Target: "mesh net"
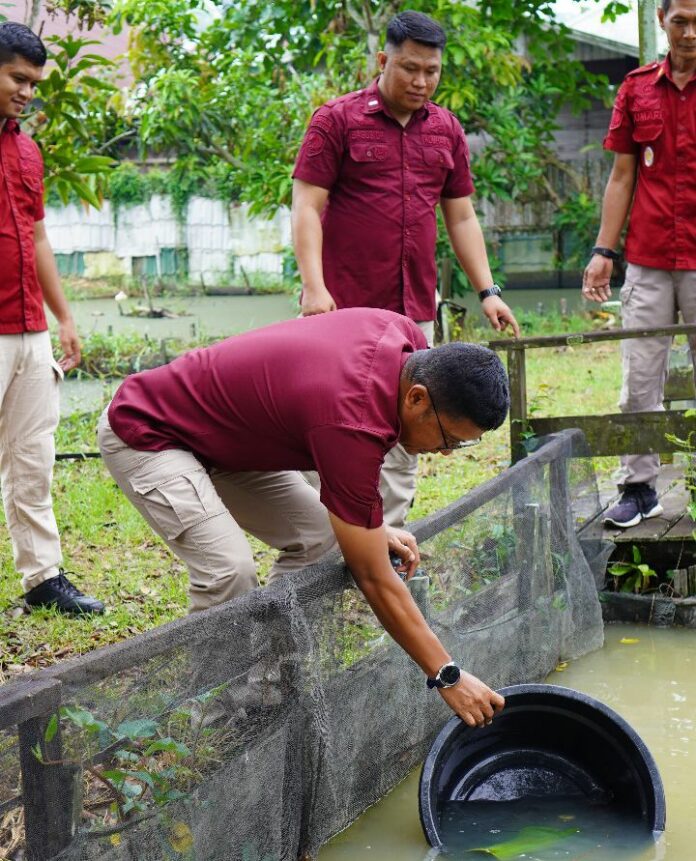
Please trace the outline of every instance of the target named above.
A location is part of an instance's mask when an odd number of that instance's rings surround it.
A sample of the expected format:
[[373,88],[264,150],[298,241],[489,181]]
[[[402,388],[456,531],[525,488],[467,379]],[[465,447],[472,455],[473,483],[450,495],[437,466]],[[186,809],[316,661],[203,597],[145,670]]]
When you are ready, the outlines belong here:
[[[5,686],[0,693],[0,821],[19,814],[20,762],[29,857],[72,859],[180,859],[266,861],[312,856],[323,842],[357,818],[420,762],[450,713],[437,693],[426,690],[422,673],[382,630],[341,564],[332,563],[308,569],[234,601]],[[583,529],[600,511],[591,463],[577,430],[557,434],[521,463],[415,527],[427,576],[412,580],[413,595],[447,649],[467,669],[494,687],[542,678],[560,661],[602,646],[603,631],[595,581],[603,575],[608,549],[598,540],[583,539]]]

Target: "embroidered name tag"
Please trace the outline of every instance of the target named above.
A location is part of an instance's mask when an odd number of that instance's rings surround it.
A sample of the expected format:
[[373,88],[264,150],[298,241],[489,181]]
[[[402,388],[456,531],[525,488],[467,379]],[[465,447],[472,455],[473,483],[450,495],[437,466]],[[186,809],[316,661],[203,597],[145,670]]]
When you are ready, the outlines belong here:
[[644,110],[634,112],[634,118],[635,122],[640,123],[655,121],[661,121],[663,118],[663,112],[660,110]]
[[451,143],[450,139],[446,136],[429,134],[422,134],[422,140],[424,144],[434,146],[441,146],[449,148]]
[[351,140],[364,140],[385,141],[385,132],[380,129],[364,129],[358,129],[350,130],[349,133]]

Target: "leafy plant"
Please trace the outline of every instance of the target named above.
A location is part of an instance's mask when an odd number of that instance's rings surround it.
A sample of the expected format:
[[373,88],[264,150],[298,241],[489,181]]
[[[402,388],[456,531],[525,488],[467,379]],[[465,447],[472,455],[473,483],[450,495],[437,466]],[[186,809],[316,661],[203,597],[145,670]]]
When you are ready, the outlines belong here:
[[633,562],[617,562],[610,565],[608,570],[614,579],[614,585],[615,591],[619,592],[641,594],[650,588],[652,580],[657,577],[656,571],[642,561],[640,550],[637,546],[633,545],[632,550]]
[[[687,455],[687,462],[685,472],[685,482],[686,488],[689,493],[689,502],[687,505],[687,511],[692,520],[696,520],[696,466],[695,462],[696,452],[696,431],[690,431],[686,439],[680,438],[673,434],[665,434],[665,438],[670,442],[674,444]],[[689,409],[684,414],[686,418],[696,418],[696,409]]]

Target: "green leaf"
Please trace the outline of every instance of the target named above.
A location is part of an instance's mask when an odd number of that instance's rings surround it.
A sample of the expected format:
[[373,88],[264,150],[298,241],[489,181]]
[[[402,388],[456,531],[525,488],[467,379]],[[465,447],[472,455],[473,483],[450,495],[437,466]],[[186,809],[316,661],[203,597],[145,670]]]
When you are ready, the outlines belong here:
[[115,733],[118,738],[127,738],[133,740],[153,737],[157,732],[158,725],[155,721],[148,719],[139,719],[132,721],[127,721],[120,724],[116,729]]
[[56,735],[58,728],[58,715],[55,713],[53,713],[48,723],[44,734],[44,738],[46,743],[50,743]]
[[522,829],[516,837],[508,841],[491,846],[469,849],[467,853],[482,853],[493,857],[501,861],[510,861],[519,857],[535,853],[543,849],[568,838],[578,832],[577,828],[560,829],[540,826],[530,826]]
[[191,750],[184,744],[168,737],[156,741],[149,745],[145,752],[145,756],[149,756],[156,752],[168,752],[175,753],[180,757],[190,756]]
[[641,556],[639,548],[635,545],[633,545],[632,548],[633,561],[637,564],[641,562]]

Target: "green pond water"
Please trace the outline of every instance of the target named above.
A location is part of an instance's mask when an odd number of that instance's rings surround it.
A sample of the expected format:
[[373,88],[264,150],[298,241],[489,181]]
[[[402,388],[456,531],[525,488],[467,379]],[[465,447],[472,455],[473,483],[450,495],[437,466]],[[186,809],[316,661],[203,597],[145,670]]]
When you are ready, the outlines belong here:
[[[469,852],[465,849],[506,845],[511,853],[500,856],[508,861],[552,861],[693,861],[696,857],[696,632],[684,629],[660,629],[629,625],[607,626],[605,648],[569,664],[565,671],[552,673],[547,682],[573,688],[601,700],[623,716],[642,737],[656,760],[665,788],[667,808],[667,831],[655,845],[639,822],[625,812],[575,806],[560,799],[540,809],[509,805],[505,815],[486,804],[468,812],[454,804],[445,812],[443,826],[455,843],[451,857],[459,860],[496,857]],[[432,857],[422,832],[418,811],[418,769],[378,804],[321,850],[318,861],[351,861],[370,858],[380,861],[420,861]],[[520,839],[519,851],[514,852],[514,839]]]

